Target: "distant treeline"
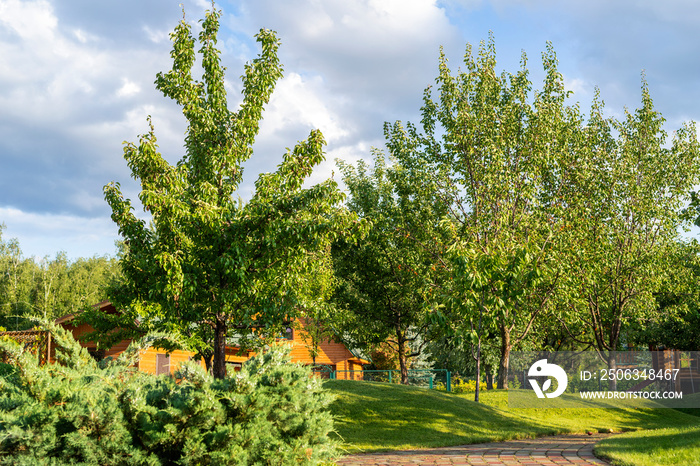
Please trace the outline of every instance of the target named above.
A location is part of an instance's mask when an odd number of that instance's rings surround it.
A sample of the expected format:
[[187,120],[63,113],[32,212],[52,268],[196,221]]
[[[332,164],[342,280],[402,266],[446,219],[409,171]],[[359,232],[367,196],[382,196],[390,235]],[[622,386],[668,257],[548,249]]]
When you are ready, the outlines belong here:
[[15,239],[4,239],[2,235],[5,226],[0,223],[0,326],[8,330],[19,330],[30,328],[34,325],[27,317],[33,316],[49,319],[54,319],[67,314],[72,313],[105,299],[105,291],[108,284],[115,280],[119,273],[118,259],[107,256],[98,256],[69,260],[65,252],[58,252],[54,258],[47,256],[39,260],[24,257],[19,242]]

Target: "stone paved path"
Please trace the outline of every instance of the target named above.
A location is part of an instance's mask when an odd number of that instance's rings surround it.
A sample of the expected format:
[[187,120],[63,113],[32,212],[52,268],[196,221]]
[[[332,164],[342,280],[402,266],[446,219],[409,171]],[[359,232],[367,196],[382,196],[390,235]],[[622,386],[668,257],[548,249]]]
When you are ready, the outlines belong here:
[[346,456],[337,461],[337,465],[350,466],[391,465],[486,465],[491,466],[502,465],[545,465],[549,466],[560,465],[597,466],[610,464],[593,456],[593,448],[596,443],[610,434],[594,434],[592,435],[563,435],[499,442],[420,450],[397,451],[384,453],[362,454]]

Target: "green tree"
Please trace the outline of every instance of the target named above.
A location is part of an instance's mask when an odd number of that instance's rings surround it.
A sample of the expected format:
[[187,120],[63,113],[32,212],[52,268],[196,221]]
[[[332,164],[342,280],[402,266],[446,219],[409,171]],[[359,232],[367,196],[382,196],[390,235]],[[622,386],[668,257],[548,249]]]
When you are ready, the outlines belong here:
[[19,243],[16,239],[2,240],[2,232],[5,228],[5,224],[0,224],[0,307],[1,325],[8,329],[17,330],[23,329],[28,325],[22,316],[34,314],[31,294],[37,266],[33,260],[24,258]]
[[408,173],[400,164],[387,165],[383,154],[377,153],[371,169],[361,160],[356,167],[338,161],[350,194],[348,207],[360,217],[371,221],[371,227],[366,238],[358,244],[340,241],[333,246],[334,266],[338,280],[335,298],[341,310],[341,331],[369,353],[372,346],[385,342],[391,346],[399,363],[402,384],[408,383],[408,369],[411,358],[418,357],[430,337],[430,313],[434,306],[436,293],[433,285],[445,269],[440,262],[439,248],[446,243],[439,222],[444,213],[440,211],[442,205],[427,195],[418,195],[421,181],[407,177]]
[[37,263],[33,258],[24,258],[19,243],[16,239],[2,240],[1,234],[4,226],[0,224],[0,325],[15,330],[21,330],[33,326],[27,317],[40,317],[44,319],[54,319],[70,313],[76,313],[106,299],[106,287],[118,279],[119,271],[117,260],[106,256],[69,260],[64,252],[57,253],[53,259],[47,255]]
[[433,367],[446,369],[451,371],[453,377],[460,377],[466,379],[476,373],[476,363],[479,362],[482,367],[487,389],[493,389],[496,378],[496,373],[500,360],[500,339],[495,332],[484,332],[482,336],[482,343],[479,360],[476,356],[476,349],[473,344],[472,340],[459,333],[442,331],[428,344],[427,349]]
[[63,314],[76,313],[105,299],[107,288],[120,280],[120,272],[118,260],[112,257],[98,255],[88,258],[78,258],[69,264],[66,276],[67,282],[66,291],[64,295],[66,297],[61,304]]
[[63,315],[63,310],[60,306],[62,299],[69,299],[66,295],[68,287],[68,260],[65,252],[60,252],[56,254],[55,259],[51,260],[48,256],[43,257],[39,263],[39,269],[35,283],[34,294],[33,300],[40,315],[44,319],[54,319]]
[[79,258],[72,261],[68,259],[65,252],[58,252],[53,260],[46,255],[37,265],[32,296],[32,303],[39,317],[46,319],[54,319],[65,315],[82,311],[105,299],[107,287],[119,276],[118,262],[112,258],[95,256],[91,258]]
[[[565,211],[568,253],[564,258],[569,292],[564,298],[575,327],[589,329],[588,339],[613,370],[616,365],[613,352],[620,349],[626,329],[631,329],[630,324],[658,311],[655,294],[661,291],[669,265],[665,258],[670,246],[679,239],[679,229],[689,225],[692,219],[684,209],[689,199],[689,193],[700,180],[700,153],[694,124],[685,124],[674,133],[673,141],[667,145],[667,134],[663,127],[664,119],[654,108],[647,84],[643,82],[641,107],[634,112],[626,112],[623,121],[602,117],[603,103],[596,98],[583,135],[585,142],[576,154],[575,175],[563,190],[568,205]],[[615,388],[615,381],[611,379],[611,388]],[[568,326],[573,337],[575,331]]]
[[400,123],[386,126],[388,145],[392,154],[417,177],[433,179],[434,195],[450,213],[445,219],[451,226],[455,239],[446,258],[450,262],[454,280],[452,289],[446,290],[451,316],[445,321],[458,326],[456,330],[476,345],[478,366],[480,341],[484,331],[492,326],[501,339],[498,388],[507,388],[509,356],[512,349],[527,338],[537,318],[547,310],[560,276],[555,257],[560,219],[557,186],[551,178],[567,177],[569,167],[559,163],[568,159],[561,154],[573,152],[572,142],[582,124],[577,107],[567,106],[563,79],[557,68],[556,56],[550,44],[543,56],[545,77],[543,90],[533,93],[525,55],[518,73],[497,73],[494,42],[492,37],[488,43],[482,43],[475,58],[469,45],[464,59],[465,69],[453,75],[442,52],[439,61],[438,91],[435,100],[431,88],[425,90],[422,112],[422,132],[409,122],[405,127]]
[[307,288],[301,291],[307,298],[300,310],[300,318],[299,323],[296,327],[312,361],[315,367],[317,358],[320,353],[320,346],[325,342],[339,338],[334,323],[337,310],[331,298],[336,286],[336,278],[333,272],[333,268],[330,242],[325,247],[316,252],[311,253],[309,259],[315,264],[304,282]]
[[658,291],[654,293],[657,310],[646,315],[641,319],[630,322],[632,329],[628,331],[634,345],[656,349],[662,347],[688,351],[700,351],[700,246],[696,240],[674,242],[666,250],[664,257],[667,272],[663,278]]
[[142,183],[139,199],[151,218],[150,226],[133,214],[131,202],[123,197],[118,183],[105,186],[105,196],[126,245],[121,263],[125,280],[112,294],[114,303],[125,312],[115,325],[141,332],[156,328],[177,332],[206,358],[213,357],[213,374],[220,379],[225,375],[225,348],[231,329],[245,336],[275,335],[298,314],[306,297],[298,291],[314,264],[308,256],[330,240],[357,232],[355,218],[336,206],[344,199],[333,180],[302,190],[302,184],[323,157],[324,138],[317,129],[287,154],[276,172],[259,175],[255,193],[247,204],[233,197],[242,179],[242,163],[250,157],[264,107],[283,71],[277,56],[279,43],[273,31],[261,30],[256,37],[263,49],[260,56],[244,67],[242,104],[236,112],[228,110],[223,69],[216,46],[220,12],[214,9],[206,14],[199,37],[202,68],[201,82],[193,77],[196,44],[189,24],[182,20],[171,35],[173,66],[168,73],[159,73],[155,85],[166,96],[179,103],[188,122],[184,158],[173,167],[158,153],[153,127],[137,144],[126,144],[124,154],[134,177]]

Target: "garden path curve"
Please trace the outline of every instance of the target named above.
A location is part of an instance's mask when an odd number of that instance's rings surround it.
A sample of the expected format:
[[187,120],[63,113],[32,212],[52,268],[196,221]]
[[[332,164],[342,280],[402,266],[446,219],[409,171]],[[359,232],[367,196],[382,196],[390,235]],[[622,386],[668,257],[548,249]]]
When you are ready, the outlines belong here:
[[597,466],[611,464],[594,456],[593,450],[594,444],[610,435],[595,433],[591,435],[563,435],[489,443],[476,444],[428,449],[361,454],[346,456],[337,461],[337,465],[348,466],[391,465],[487,465],[491,466],[502,465],[545,465],[549,466],[560,465]]

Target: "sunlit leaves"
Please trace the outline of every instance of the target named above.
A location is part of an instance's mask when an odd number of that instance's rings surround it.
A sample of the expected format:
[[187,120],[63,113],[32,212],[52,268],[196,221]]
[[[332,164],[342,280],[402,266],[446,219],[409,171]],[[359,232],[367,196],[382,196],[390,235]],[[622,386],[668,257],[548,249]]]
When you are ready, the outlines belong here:
[[[244,336],[269,337],[297,313],[306,300],[314,301],[304,284],[314,269],[313,254],[322,249],[329,240],[341,237],[350,238],[362,231],[362,223],[338,205],[344,199],[332,179],[307,189],[301,188],[315,166],[324,160],[324,138],[318,129],[288,152],[275,173],[260,175],[251,201],[243,203],[235,196],[243,174],[242,164],[251,156],[263,109],[283,71],[277,56],[279,42],[274,32],[262,29],[256,37],[263,53],[246,65],[243,79],[243,101],[237,112],[228,110],[220,52],[216,47],[220,12],[214,9],[206,14],[198,39],[194,40],[189,23],[183,19],[173,33],[172,70],[157,75],[156,87],[179,104],[189,124],[185,140],[186,156],[173,167],[158,153],[153,127],[136,145],[126,143],[125,156],[134,177],[141,182],[140,201],[152,218],[149,226],[135,216],[129,200],[122,197],[118,184],[107,185],[105,195],[128,248],[122,262],[128,279],[122,290],[115,290],[114,298],[121,307],[147,311],[142,318],[151,325],[181,332],[204,357],[214,357],[214,374],[220,378],[224,372],[224,347],[233,327]],[[199,81],[193,74],[196,42],[201,59],[202,77]],[[125,318],[133,319],[133,313],[127,313]],[[158,307],[143,306],[151,302]]]
[[442,52],[440,56],[436,90],[427,88],[422,109],[422,134],[412,125],[385,125],[385,132],[391,152],[414,176],[424,180],[425,192],[431,192],[448,211],[442,222],[455,238],[444,257],[449,262],[452,275],[451,288],[443,290],[454,331],[476,342],[491,329],[499,333],[502,339],[500,384],[507,374],[508,355],[512,347],[527,336],[537,315],[544,311],[557,279],[554,233],[560,220],[555,203],[557,184],[553,177],[566,176],[568,154],[574,152],[571,142],[580,127],[581,119],[576,107],[567,107],[564,102],[563,78],[557,69],[556,55],[550,45],[543,55],[545,78],[542,90],[533,92],[524,54],[520,70],[514,74],[496,71],[495,42],[491,36],[474,55],[469,45],[464,60],[465,68],[453,75]]

